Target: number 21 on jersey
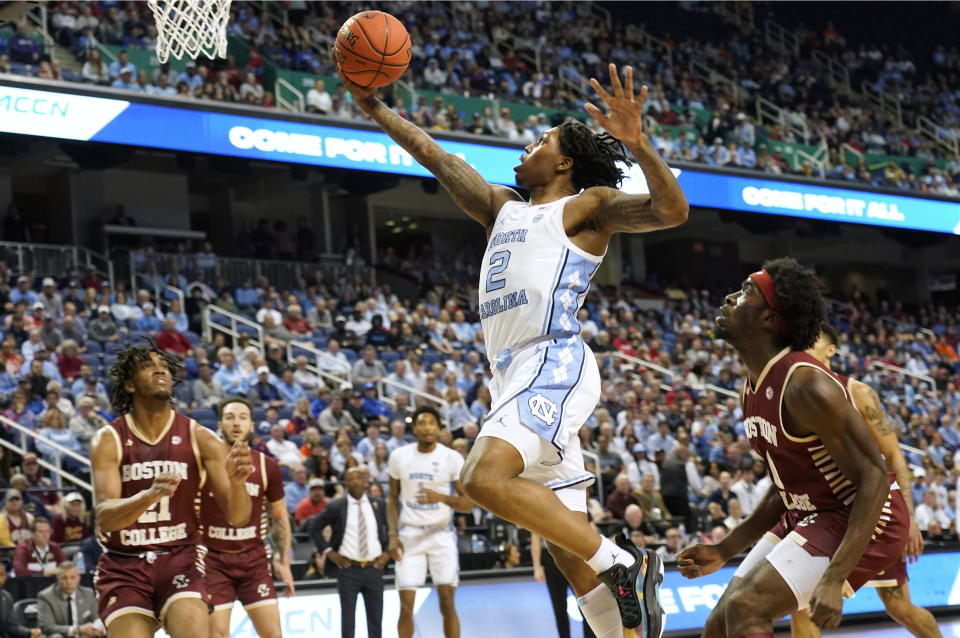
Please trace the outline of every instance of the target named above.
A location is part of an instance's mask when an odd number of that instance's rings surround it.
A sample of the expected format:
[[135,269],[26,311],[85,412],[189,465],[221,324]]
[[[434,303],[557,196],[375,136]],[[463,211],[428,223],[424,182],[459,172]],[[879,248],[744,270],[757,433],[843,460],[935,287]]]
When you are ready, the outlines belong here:
[[141,514],[137,521],[138,523],[145,524],[168,521],[172,518],[170,512],[170,496],[165,496],[157,503],[155,503]]

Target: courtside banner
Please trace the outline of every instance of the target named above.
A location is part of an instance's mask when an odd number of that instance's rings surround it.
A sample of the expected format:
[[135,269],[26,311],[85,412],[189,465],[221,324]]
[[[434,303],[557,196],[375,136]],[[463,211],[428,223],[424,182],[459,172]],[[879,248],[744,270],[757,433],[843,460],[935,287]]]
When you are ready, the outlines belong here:
[[[219,108],[216,103],[184,102],[168,99],[130,97],[118,91],[87,90],[84,94],[51,91],[27,86],[43,86],[38,82],[17,80],[18,86],[0,85],[0,132],[127,145],[422,177],[431,176],[383,132],[334,121],[268,110]],[[775,180],[756,175],[698,170],[687,165],[673,169],[692,206],[945,233],[960,234],[960,202],[785,180]],[[490,182],[510,185],[514,183],[513,167],[518,164],[522,150],[512,146],[438,138],[440,146],[470,163]],[[624,187],[628,192],[646,192],[638,166],[633,166]],[[198,109],[202,103],[218,110]]]
[[[555,636],[555,623],[546,586],[529,579],[505,579],[498,582],[467,581],[461,583],[456,596],[456,604],[464,638],[476,638],[480,636]],[[672,569],[667,569],[661,592],[661,602],[667,614],[666,634],[698,636],[710,612],[716,604],[734,572],[735,567],[726,567],[709,576],[689,581]],[[281,598],[279,604],[283,637],[299,637],[335,638],[340,636],[340,602],[335,590],[324,590],[320,593],[302,592],[290,599]],[[923,554],[918,562],[908,567],[911,598],[920,607],[960,606],[960,553]],[[435,590],[420,587],[415,596],[415,622],[419,636],[443,636],[443,625]],[[844,617],[849,619],[861,614],[883,612],[883,605],[873,588],[862,588],[853,598],[844,601]],[[396,625],[399,614],[399,598],[395,589],[388,587],[384,594],[383,638],[397,638]],[[238,601],[232,614],[230,638],[254,638],[257,634]],[[573,592],[568,590],[567,612],[574,627],[572,635],[581,635],[575,624],[582,622]],[[367,636],[363,600],[358,598],[356,617],[356,636]]]

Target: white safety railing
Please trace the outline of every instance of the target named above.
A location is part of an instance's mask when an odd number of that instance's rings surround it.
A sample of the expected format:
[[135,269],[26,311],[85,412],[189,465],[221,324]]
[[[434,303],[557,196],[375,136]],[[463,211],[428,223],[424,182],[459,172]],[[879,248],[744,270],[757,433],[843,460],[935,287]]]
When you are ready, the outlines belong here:
[[791,130],[802,138],[805,144],[809,141],[810,134],[805,121],[798,123],[789,117],[789,112],[778,105],[762,97],[758,97],[756,101],[756,116],[761,125],[767,126],[779,124]]
[[52,464],[45,460],[42,456],[38,455],[39,465],[52,473],[57,488],[63,487],[63,481],[66,480],[92,493],[91,484],[71,474],[61,467],[60,461],[62,457],[68,457],[88,467],[91,465],[89,459],[72,451],[32,430],[21,425],[0,414],[0,421],[8,430],[12,430],[19,434],[20,446],[0,438],[0,445],[22,455],[28,448],[28,440],[38,441],[53,448],[56,453],[56,464]]
[[[294,112],[301,113],[305,111],[305,101],[304,94],[288,81],[278,76],[275,82],[274,93],[275,98],[278,105],[286,110]],[[289,99],[287,95],[291,96]]]
[[664,58],[667,67],[673,67],[673,48],[663,40],[651,35],[643,29],[634,25],[630,25],[626,28],[625,37],[628,41],[636,42],[653,53]]
[[739,83],[736,76],[731,78],[723,74],[711,67],[697,60],[691,59],[688,67],[690,72],[695,76],[707,82],[713,86],[721,86],[726,88],[735,102],[739,102]]
[[598,454],[589,450],[581,449],[581,453],[584,458],[589,461],[593,462],[596,485],[595,494],[599,495],[603,494],[602,475],[600,471],[600,463]]
[[892,365],[879,361],[872,361],[869,367],[883,369],[899,374],[915,378],[928,384],[928,389],[926,393],[931,396],[936,397],[936,384],[934,379],[930,376],[925,374],[912,372],[900,367]]
[[801,162],[805,161],[809,162],[814,170],[819,173],[820,177],[824,177],[829,157],[829,149],[826,143],[826,140],[821,138],[820,143],[817,148],[812,154],[802,149],[795,149],[795,155],[797,160]]
[[428,401],[435,403],[438,407],[444,405],[445,401],[442,397],[424,391],[404,383],[399,382],[384,378],[378,384],[378,394],[383,398],[390,398],[386,396],[385,386],[388,385],[397,388],[400,392],[409,394]]
[[71,276],[82,276],[87,269],[93,268],[98,275],[114,284],[114,271],[112,262],[104,255],[81,247],[64,245],[29,243],[0,241],[0,260],[4,261],[14,274],[38,275],[58,277]]
[[294,341],[287,342],[287,360],[293,366],[296,362],[296,357],[300,354],[306,353],[314,358],[311,363],[308,358],[307,369],[327,381],[331,388],[335,390],[338,389],[340,384],[350,380],[350,369],[349,364],[345,375],[339,375],[322,368],[317,365],[318,360],[323,359],[336,363],[338,367],[343,363],[332,357],[326,352],[319,349],[310,342]]
[[900,100],[893,93],[886,91],[878,91],[867,82],[861,82],[861,93],[874,108],[884,112],[893,119],[896,125],[903,126],[902,108]]
[[850,80],[849,71],[846,65],[836,58],[826,54],[819,50],[815,49],[812,52],[812,60],[825,71],[830,82],[834,88],[847,93],[852,92],[852,86]]
[[[247,334],[250,339],[250,345],[258,349],[260,356],[264,355],[265,348],[263,328],[257,323],[247,318],[209,303],[203,310],[203,338],[208,342],[212,342],[213,332],[217,331],[225,334],[234,340],[238,339],[241,334]],[[229,322],[228,326],[212,320],[214,315],[225,317]],[[241,325],[251,327],[253,334],[239,331]]]
[[[181,312],[184,312],[185,305],[185,296],[184,291],[177,287],[170,285],[165,285],[162,292],[171,292],[174,294],[174,298],[178,300]],[[172,300],[167,300],[166,295],[163,295],[158,292],[156,298],[159,304],[166,306],[168,309],[172,304]]]
[[39,10],[39,16],[33,11],[28,11],[23,14],[26,20],[31,23],[37,33],[43,37],[45,53],[52,56],[56,42],[47,30],[48,18],[47,3],[41,2],[34,8]]
[[764,21],[764,31],[766,42],[770,47],[785,54],[794,55],[799,54],[799,47],[800,41],[798,36],[792,31],[771,20]]
[[928,118],[923,116],[918,116],[916,121],[917,125],[916,130],[922,135],[934,143],[944,147],[954,154],[960,153],[960,139],[955,133],[951,133]]
[[[676,375],[673,371],[641,358],[628,355],[618,351],[611,353],[613,357],[621,359],[635,365],[645,367],[668,379],[672,380]],[[712,384],[705,384],[704,389],[713,391],[719,394],[732,398],[739,399],[739,395],[735,392]],[[671,389],[671,385],[661,383],[661,389],[667,390]],[[722,404],[718,403],[722,408]]]

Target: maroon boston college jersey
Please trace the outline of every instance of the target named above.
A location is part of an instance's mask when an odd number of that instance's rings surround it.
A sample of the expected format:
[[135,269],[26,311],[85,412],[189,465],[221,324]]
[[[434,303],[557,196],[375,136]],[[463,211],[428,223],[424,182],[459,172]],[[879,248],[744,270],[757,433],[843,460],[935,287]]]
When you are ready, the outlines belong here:
[[132,525],[120,530],[99,534],[100,543],[108,550],[124,554],[137,554],[147,551],[166,551],[186,545],[200,545],[201,539],[196,511],[199,505],[200,490],[205,480],[205,474],[194,430],[199,426],[191,419],[172,410],[171,417],[163,431],[156,440],[150,440],[135,423],[131,413],[118,418],[108,426],[116,441],[122,485],[120,498],[128,498],[150,488],[156,475],[163,472],[174,473],[182,479],[174,495],[163,498],[148,509]]
[[233,526],[227,520],[220,506],[209,489],[202,489],[200,519],[205,546],[210,550],[237,553],[265,547],[267,520],[265,504],[284,499],[282,475],[278,464],[274,459],[251,448],[251,459],[255,469],[247,479],[246,484],[247,491],[251,499],[251,511],[248,525],[240,527]]
[[855,486],[841,471],[817,435],[794,437],[786,431],[781,420],[783,390],[796,369],[805,366],[814,367],[830,377],[842,390],[847,400],[852,401],[846,385],[831,371],[808,354],[786,348],[769,361],[753,387],[748,380],[744,386],[742,397],[745,432],[752,447],[766,463],[772,481],[779,491],[787,511],[786,515],[791,527],[811,513],[849,509],[855,498],[856,492]]

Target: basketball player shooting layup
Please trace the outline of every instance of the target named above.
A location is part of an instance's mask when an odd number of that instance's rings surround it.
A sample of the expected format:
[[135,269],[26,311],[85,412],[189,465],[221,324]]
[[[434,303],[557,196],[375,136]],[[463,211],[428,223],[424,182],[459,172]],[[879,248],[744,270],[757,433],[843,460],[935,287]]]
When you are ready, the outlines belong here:
[[[938,638],[942,636],[935,619],[929,610],[911,603],[907,572],[907,556],[914,562],[923,550],[923,538],[915,519],[910,475],[906,460],[900,448],[896,430],[892,425],[875,391],[868,385],[855,379],[837,375],[847,388],[853,403],[865,421],[884,458],[888,471],[894,475],[910,515],[909,538],[906,553],[891,567],[865,585],[875,587],[889,616],[919,638]],[[823,323],[818,341],[807,352],[827,367],[837,350],[837,335],[830,323]],[[796,611],[791,618],[791,628],[792,638],[820,638],[820,631],[810,620],[806,611]]]
[[133,346],[121,352],[110,372],[113,383],[110,403],[120,417],[98,431],[90,448],[96,512],[104,552],[99,561],[95,578],[100,616],[111,638],[151,638],[160,624],[174,638],[207,638],[209,605],[204,582],[204,554],[196,511],[201,485],[208,485],[228,520],[235,525],[245,525],[252,509],[245,482],[253,469],[249,449],[244,441],[229,448],[211,432],[169,406],[175,381],[183,367],[177,358],[159,350],[152,344]]
[[772,621],[809,606],[811,619],[817,626],[834,627],[840,622],[843,596],[848,596],[880,572],[895,565],[906,549],[910,517],[898,485],[889,479],[878,448],[843,383],[820,362],[805,352],[817,340],[826,312],[815,273],[804,270],[792,259],[771,260],[744,281],[740,290],[727,296],[716,321],[717,336],[732,343],[749,373],[741,394],[745,429],[750,444],[766,463],[773,484],[751,515],[717,545],[696,545],[677,554],[679,570],[689,579],[714,572],[730,558],[757,542],[738,569],[704,626],[703,637],[773,638]]
[[[684,223],[689,206],[674,176],[643,134],[641,112],[647,88],[635,99],[632,67],[626,67],[623,85],[614,64],[610,64],[611,95],[593,78],[591,84],[609,108],[607,116],[593,104],[585,108],[607,132],[598,136],[574,120],[551,129],[525,148],[515,172],[517,184],[531,192],[527,202],[512,188],[488,184],[466,161],[444,151],[430,136],[376,99],[375,92],[340,77],[360,107],[389,135],[437,178],[457,204],[484,227],[489,238],[480,278],[481,321],[493,372],[491,413],[461,472],[462,486],[472,500],[497,515],[541,535],[578,596],[584,617],[600,638],[622,635],[622,627],[642,627],[645,638],[659,638],[664,624],[656,590],[662,578],[662,566],[653,552],[640,553],[625,538],[615,543],[601,536],[587,524],[585,489],[593,479],[584,469],[577,432],[596,406],[601,382],[595,359],[579,336],[580,328],[576,316],[614,232],[650,232]],[[630,195],[617,190],[623,176],[615,162],[626,160],[624,145],[634,155],[649,185],[650,195]]]

